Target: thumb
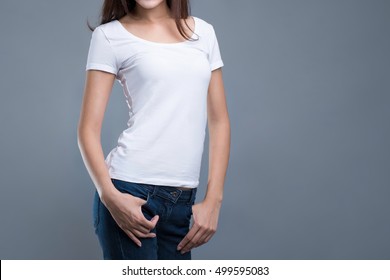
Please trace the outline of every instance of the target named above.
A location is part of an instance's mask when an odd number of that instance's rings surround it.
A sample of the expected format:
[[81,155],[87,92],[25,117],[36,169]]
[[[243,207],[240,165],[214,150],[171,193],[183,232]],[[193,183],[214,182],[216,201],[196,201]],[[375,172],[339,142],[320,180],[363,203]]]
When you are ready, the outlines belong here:
[[155,215],[150,221],[154,224],[154,227],[159,219],[159,215]]

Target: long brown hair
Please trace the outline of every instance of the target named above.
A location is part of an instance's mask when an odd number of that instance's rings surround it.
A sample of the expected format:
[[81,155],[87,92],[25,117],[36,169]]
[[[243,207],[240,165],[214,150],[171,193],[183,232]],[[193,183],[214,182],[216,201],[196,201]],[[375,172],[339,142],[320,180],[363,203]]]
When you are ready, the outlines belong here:
[[[136,6],[136,0],[104,0],[101,11],[99,17],[99,25],[107,23],[111,21],[119,19],[133,11]],[[190,14],[190,5],[189,0],[166,0],[167,4],[176,23],[179,33],[187,40],[192,39],[184,31],[184,29],[180,19],[187,19]],[[92,27],[87,20],[87,26],[92,32],[97,27]],[[186,21],[185,23],[189,29],[190,29]]]

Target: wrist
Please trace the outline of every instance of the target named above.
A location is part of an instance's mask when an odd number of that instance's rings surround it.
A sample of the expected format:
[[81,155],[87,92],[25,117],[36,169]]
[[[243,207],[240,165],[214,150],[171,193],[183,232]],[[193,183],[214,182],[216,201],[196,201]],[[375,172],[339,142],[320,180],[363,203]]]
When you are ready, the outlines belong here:
[[223,198],[221,197],[223,196],[213,196],[209,195],[205,197],[204,202],[207,204],[213,205],[213,207],[220,207],[222,203]]
[[219,181],[217,181],[209,179],[207,186],[207,188],[204,200],[206,203],[211,204],[214,206],[219,206],[222,204],[223,196],[223,183],[222,183]]
[[104,189],[102,189],[100,196],[100,198],[102,202],[106,207],[111,204],[111,202],[115,200],[118,194],[120,194],[120,193],[113,185],[112,187]]

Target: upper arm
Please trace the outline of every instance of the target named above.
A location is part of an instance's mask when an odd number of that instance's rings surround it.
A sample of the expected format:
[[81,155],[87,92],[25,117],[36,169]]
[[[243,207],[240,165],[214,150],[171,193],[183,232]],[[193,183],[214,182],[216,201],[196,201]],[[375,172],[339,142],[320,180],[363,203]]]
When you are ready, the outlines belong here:
[[86,73],[86,78],[82,104],[79,125],[79,130],[86,128],[94,130],[96,132],[100,133],[105,112],[115,79],[115,75],[111,73],[98,70],[87,70]]
[[113,48],[104,30],[99,26],[93,31],[90,42],[86,64],[86,76],[84,92],[80,118],[79,129],[83,129],[85,128],[92,129],[99,134],[100,132],[105,112],[115,79],[120,67]]
[[222,68],[224,65],[221,55],[220,49],[216,33],[214,27],[209,23],[209,44],[208,48],[209,55],[208,55],[210,66],[211,73],[211,77],[209,86],[208,91],[208,103],[207,107],[208,113],[208,122],[224,121],[228,118],[227,111],[226,100],[225,96],[223,80],[222,73]]
[[224,85],[223,80],[222,69],[221,67],[213,71],[212,70],[211,78],[208,90],[207,106],[208,116],[208,122],[223,121],[227,121],[228,115]]

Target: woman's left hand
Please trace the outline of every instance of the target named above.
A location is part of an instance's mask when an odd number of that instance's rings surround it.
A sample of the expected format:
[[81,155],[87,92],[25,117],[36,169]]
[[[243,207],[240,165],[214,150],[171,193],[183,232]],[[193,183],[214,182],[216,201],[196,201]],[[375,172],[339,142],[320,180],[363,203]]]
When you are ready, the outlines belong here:
[[187,234],[183,239],[178,245],[177,250],[181,250],[182,255],[183,254],[191,250],[191,249],[207,243],[215,233],[217,229],[219,215],[221,204],[204,200],[204,201],[193,205],[192,208],[194,222],[191,228]]

